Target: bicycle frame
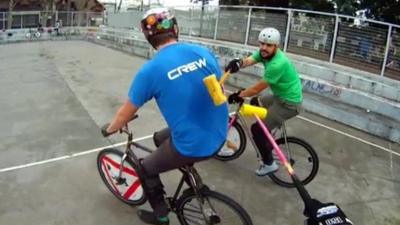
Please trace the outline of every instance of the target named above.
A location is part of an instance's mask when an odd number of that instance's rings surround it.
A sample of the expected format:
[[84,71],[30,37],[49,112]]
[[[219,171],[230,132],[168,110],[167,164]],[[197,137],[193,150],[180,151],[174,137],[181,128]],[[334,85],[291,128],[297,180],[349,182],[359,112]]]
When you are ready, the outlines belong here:
[[248,129],[248,124],[245,120],[240,114],[240,110],[243,104],[244,103],[240,103],[237,108],[235,112],[232,114],[234,115],[229,122],[228,130],[229,129],[232,127],[236,120],[239,120],[245,127],[244,131],[245,131],[246,136],[250,137],[250,138],[249,138],[255,151],[256,151],[258,160],[260,164],[263,164],[261,157],[260,157],[261,155],[253,139],[251,138],[252,137]]
[[[260,164],[263,164],[263,162],[260,156],[261,155],[251,135],[248,128],[249,126],[245,119],[244,118],[240,113],[240,110],[243,104],[244,103],[240,103],[237,108],[233,114],[231,121],[230,120],[228,129],[230,129],[233,125],[236,120],[239,120],[245,127],[244,131],[245,131],[246,136],[248,136],[251,142],[253,147],[255,150],[257,154],[258,162],[259,160]],[[278,130],[278,129],[282,130],[282,135],[281,135],[284,139],[285,140],[285,144],[289,158],[291,158],[291,155],[290,148],[287,142],[287,136],[285,124],[284,122],[281,127],[276,129]],[[273,132],[276,133],[276,132],[277,131]]]
[[[284,154],[277,144],[274,138],[268,129],[260,118],[255,114],[253,115],[256,120],[258,124],[262,129],[266,137],[272,145],[279,159],[282,163],[286,169],[292,179],[295,186],[303,200],[307,208],[311,201],[311,197],[304,187],[304,186],[299,180],[294,170]],[[240,110],[244,103],[240,103],[234,114],[234,116],[229,123],[229,129],[233,125],[236,120],[239,119],[239,121],[245,125],[246,129],[244,129],[247,136],[251,137],[249,132],[247,123],[244,118],[240,114]],[[258,155],[261,155],[253,139],[250,138],[252,144]],[[282,134],[285,138],[285,143],[288,148],[286,132],[285,126],[283,129],[283,134]],[[259,156],[260,164],[262,161]]]
[[[177,200],[185,182],[191,189],[195,192],[196,196],[200,196],[199,191],[204,185],[202,181],[200,176],[195,168],[191,166],[185,166],[178,169],[182,172],[182,176],[178,185],[177,189],[172,197],[167,197],[170,209],[175,213],[175,203]],[[140,161],[134,152],[131,146],[138,148],[146,152],[151,153],[154,151],[144,146],[133,141],[133,134],[128,130],[127,126],[119,132],[128,134],[128,139],[124,154],[122,158],[119,170],[119,174],[117,179],[120,183],[123,169],[123,164],[128,156],[137,166],[136,170],[138,170],[139,178],[144,172],[139,165]]]

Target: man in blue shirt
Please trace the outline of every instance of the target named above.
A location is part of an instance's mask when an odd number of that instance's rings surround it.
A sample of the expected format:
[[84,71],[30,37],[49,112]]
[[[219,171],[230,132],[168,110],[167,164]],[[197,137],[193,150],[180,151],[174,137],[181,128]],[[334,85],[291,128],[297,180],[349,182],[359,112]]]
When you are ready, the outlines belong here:
[[145,173],[145,177],[142,181],[147,196],[154,212],[139,210],[138,215],[145,222],[151,224],[169,224],[167,207],[163,194],[163,186],[159,177],[160,173],[175,169],[180,167],[210,158],[220,149],[226,140],[228,121],[228,109],[226,103],[215,106],[202,79],[214,73],[219,80],[221,76],[221,71],[215,56],[206,48],[196,45],[177,42],[178,36],[178,28],[176,19],[166,8],[150,9],[144,16],[141,22],[142,30],[146,38],[158,53],[139,70],[129,90],[129,98],[118,111],[110,125],[102,128],[103,136],[107,136],[123,127],[144,103],[154,98],[164,118],[168,124],[168,128],[155,133],[153,138],[158,149],[149,156],[141,160]]

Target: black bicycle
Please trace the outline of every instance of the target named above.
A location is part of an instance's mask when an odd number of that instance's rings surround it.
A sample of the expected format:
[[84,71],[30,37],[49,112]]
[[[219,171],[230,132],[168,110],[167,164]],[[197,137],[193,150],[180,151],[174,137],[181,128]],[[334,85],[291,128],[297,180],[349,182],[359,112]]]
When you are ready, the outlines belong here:
[[[186,225],[196,225],[205,224],[209,225],[220,224],[230,224],[252,225],[252,221],[249,215],[240,205],[230,198],[220,193],[211,190],[203,183],[201,178],[192,164],[178,169],[182,172],[182,177],[173,196],[166,198],[169,206],[169,210],[176,214],[181,224]],[[144,204],[147,200],[139,178],[142,170],[138,165],[139,160],[133,149],[137,148],[150,153],[152,150],[133,141],[133,135],[127,125],[119,131],[128,135],[128,139],[124,153],[116,149],[111,148],[100,151],[97,158],[97,164],[99,173],[103,181],[113,195],[123,202],[130,205],[139,205]],[[184,184],[189,187],[182,191]]]
[[[285,125],[284,122],[281,127],[275,130],[274,135],[277,139],[275,140],[277,144],[282,150],[292,167],[294,167],[297,173],[297,175],[303,185],[307,184],[313,180],[317,174],[319,167],[319,161],[318,156],[313,147],[304,140],[293,136],[287,136]],[[246,134],[251,137],[246,120],[242,114],[241,116],[241,108],[247,104],[239,103],[235,111],[230,117],[229,123],[230,127],[225,145],[218,153],[215,158],[222,161],[228,161],[236,159],[242,155],[246,148],[246,141],[247,143]],[[282,168],[269,176],[274,182],[283,187],[295,187],[295,186],[290,176]],[[258,160],[261,162],[260,154],[252,138],[250,140],[257,153]],[[280,167],[282,166],[275,151],[273,151],[273,157]],[[279,132],[280,130],[280,135],[275,135]]]

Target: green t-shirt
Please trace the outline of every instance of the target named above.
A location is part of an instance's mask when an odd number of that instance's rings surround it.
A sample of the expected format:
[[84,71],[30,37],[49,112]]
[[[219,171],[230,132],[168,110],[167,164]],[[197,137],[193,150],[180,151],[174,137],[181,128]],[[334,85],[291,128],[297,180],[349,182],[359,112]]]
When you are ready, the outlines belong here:
[[300,79],[298,74],[294,66],[284,53],[279,49],[278,49],[274,57],[270,60],[266,60],[262,59],[261,55],[259,50],[253,53],[251,57],[257,62],[261,62],[264,66],[265,70],[264,71],[263,79],[269,84],[274,95],[290,103],[299,104],[302,102],[302,87]]

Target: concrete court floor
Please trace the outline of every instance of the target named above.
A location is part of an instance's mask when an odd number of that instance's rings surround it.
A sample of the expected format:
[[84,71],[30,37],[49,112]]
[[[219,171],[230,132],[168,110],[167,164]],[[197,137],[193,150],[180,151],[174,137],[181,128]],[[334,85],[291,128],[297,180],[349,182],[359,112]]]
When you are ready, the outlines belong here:
[[[135,214],[135,209],[120,202],[111,195],[98,176],[95,159],[97,154],[93,153],[19,169],[5,170],[11,167],[54,158],[97,148],[122,141],[122,137],[114,137],[109,141],[101,137],[99,127],[110,120],[125,97],[132,78],[145,59],[132,56],[90,43],[79,41],[63,42],[46,42],[0,45],[0,225],[38,224],[45,225],[83,224],[88,225],[129,224],[142,225]],[[318,175],[307,187],[311,194],[323,201],[333,201],[339,204],[353,221],[360,225],[400,225],[400,148],[398,144],[393,144],[348,127],[311,114],[304,113],[299,117],[288,121],[288,131],[291,135],[301,137],[311,143],[320,155],[320,169]],[[212,159],[197,166],[205,182],[215,189],[235,199],[247,210],[256,225],[303,224],[302,204],[295,190],[279,187],[267,178],[256,177],[253,172],[257,165],[254,151],[250,147],[240,159],[226,164]],[[135,137],[147,136],[165,125],[154,103],[150,102],[140,110],[140,118],[134,122]],[[179,177],[176,171],[162,175],[168,193],[172,191]],[[383,147],[375,147],[332,130],[331,127]],[[141,142],[152,147],[150,138]],[[172,224],[178,224],[172,214]]]

